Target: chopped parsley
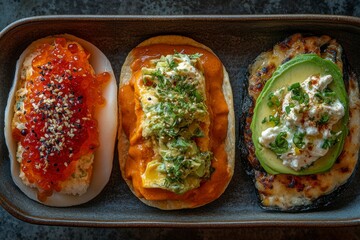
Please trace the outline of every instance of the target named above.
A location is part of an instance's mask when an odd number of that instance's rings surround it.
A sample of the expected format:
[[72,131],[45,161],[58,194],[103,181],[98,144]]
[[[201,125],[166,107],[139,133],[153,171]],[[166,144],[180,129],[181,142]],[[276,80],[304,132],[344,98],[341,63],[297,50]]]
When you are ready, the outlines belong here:
[[291,110],[291,107],[292,109],[295,105],[292,103],[289,104],[289,105],[285,107],[285,110],[286,114],[289,114]]
[[[203,75],[198,69],[192,70],[201,54],[186,55],[186,54],[176,52],[172,55],[163,56],[153,63],[157,65],[153,68],[143,68],[144,91],[152,94],[157,101],[152,103],[144,102],[141,103],[144,111],[143,130],[142,134],[144,138],[151,139],[158,146],[159,152],[154,155],[160,157],[161,165],[161,170],[165,173],[166,177],[164,185],[167,189],[176,193],[183,193],[185,189],[194,188],[197,186],[187,186],[187,178],[190,176],[199,178],[198,184],[202,179],[210,177],[211,171],[210,172],[212,155],[211,151],[201,151],[196,144],[196,138],[204,137],[204,133],[200,127],[206,120],[208,113],[207,107],[204,101],[204,91],[201,87],[200,82]],[[181,70],[178,69],[181,63]]]
[[269,122],[271,122],[276,126],[278,126],[280,123],[280,116],[270,115],[269,116]]
[[325,112],[323,115],[322,114],[320,118],[317,122],[317,125],[324,125],[328,123],[330,119],[330,115],[329,114]]
[[305,135],[305,133],[297,132],[296,132],[293,137],[293,142],[296,147],[300,149],[302,149],[305,145],[304,139]]
[[290,106],[286,106],[285,108],[285,112],[288,114],[289,114],[291,110]]
[[275,93],[270,93],[268,96],[268,101],[267,103],[268,107],[272,108],[273,107],[279,107],[281,103],[279,99],[276,95],[273,94]]
[[189,55],[190,60],[191,59],[195,59],[199,58],[204,54],[196,53],[195,54]]
[[324,141],[321,147],[324,149],[328,149],[335,145],[339,140],[337,135],[332,135],[330,138],[324,139]]
[[288,87],[288,90],[292,92],[291,99],[298,101],[299,104],[305,103],[306,104],[310,103],[309,102],[309,96],[303,89],[300,84],[300,83],[297,82]]
[[263,120],[262,119],[262,124],[263,124],[267,122],[267,118],[265,116]]
[[276,137],[274,142],[270,143],[269,145],[271,150],[275,152],[277,154],[281,154],[287,152],[289,148],[289,145],[286,138],[287,137],[287,133],[285,132],[280,132]]
[[171,59],[167,58],[166,61],[169,66],[169,68],[173,70],[177,68],[176,67],[179,65],[173,60],[175,59]]
[[319,103],[324,103],[328,105],[329,105],[335,102],[337,98],[335,91],[334,93],[330,88],[326,88],[322,91],[317,91],[319,92],[315,93],[315,97],[316,97]]

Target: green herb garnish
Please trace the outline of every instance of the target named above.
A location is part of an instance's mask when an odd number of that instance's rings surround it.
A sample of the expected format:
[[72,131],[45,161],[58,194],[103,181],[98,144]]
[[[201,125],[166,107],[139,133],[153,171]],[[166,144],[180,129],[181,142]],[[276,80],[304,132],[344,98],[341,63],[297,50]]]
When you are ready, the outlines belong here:
[[308,95],[301,87],[300,83],[295,83],[288,87],[288,90],[292,92],[292,94],[291,99],[295,100],[299,102],[299,104],[306,103],[304,104],[308,104],[309,100],[309,96]]
[[331,104],[336,101],[337,97],[335,92],[333,92],[330,88],[326,88],[322,91],[320,91],[316,93],[315,92],[315,96],[320,103]]
[[330,119],[330,115],[329,114],[325,112],[320,118],[317,122],[318,125],[324,125],[328,123]]
[[278,116],[270,115],[269,118],[269,122],[273,122],[275,126],[278,126],[280,123],[280,116]]
[[267,122],[267,118],[265,116],[261,123],[263,124]]
[[281,154],[287,152],[289,148],[289,145],[286,139],[287,135],[287,133],[285,132],[280,132],[275,139],[276,140],[268,145],[270,145],[270,149],[276,153],[277,154]]
[[330,148],[336,144],[339,140],[337,135],[334,135],[329,138],[325,139],[324,140],[324,141],[321,147],[324,149],[326,149]]
[[300,149],[304,147],[305,143],[304,141],[305,133],[297,132],[296,132],[293,137],[293,142],[296,147]]
[[280,102],[279,98],[275,95],[273,94],[275,93],[270,93],[268,96],[268,100],[267,104],[269,108],[270,106],[270,108],[276,106],[274,107],[279,107],[281,103]]

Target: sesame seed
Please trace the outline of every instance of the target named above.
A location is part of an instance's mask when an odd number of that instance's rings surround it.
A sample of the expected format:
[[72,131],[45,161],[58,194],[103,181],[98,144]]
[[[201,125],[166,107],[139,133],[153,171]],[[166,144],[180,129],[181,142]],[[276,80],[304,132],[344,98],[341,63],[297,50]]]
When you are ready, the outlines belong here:
[[[46,172],[50,160],[52,164],[49,166],[55,166],[52,156],[60,156],[60,151],[65,151],[71,159],[74,155],[73,150],[70,146],[76,141],[72,140],[77,133],[82,131],[82,122],[93,119],[90,113],[89,115],[87,109],[79,107],[83,100],[83,96],[79,96],[77,92],[67,89],[65,84],[68,84],[68,80],[76,79],[78,75],[73,73],[82,71],[81,76],[86,77],[88,72],[83,69],[70,66],[69,69],[59,73],[58,69],[54,70],[50,61],[48,63],[38,66],[36,72],[40,74],[34,82],[34,86],[30,86],[33,90],[31,97],[28,101],[31,105],[31,112],[34,112],[36,115],[32,117],[32,121],[38,124],[32,124],[27,128],[32,131],[32,136],[39,134],[36,138],[40,142],[36,149],[39,151],[38,155],[41,159],[41,163],[37,163],[36,168]],[[65,57],[61,51],[55,53],[55,57],[60,59]],[[37,83],[44,88],[38,91]],[[66,168],[71,160],[63,163]],[[72,58],[77,61],[79,58],[75,56]]]

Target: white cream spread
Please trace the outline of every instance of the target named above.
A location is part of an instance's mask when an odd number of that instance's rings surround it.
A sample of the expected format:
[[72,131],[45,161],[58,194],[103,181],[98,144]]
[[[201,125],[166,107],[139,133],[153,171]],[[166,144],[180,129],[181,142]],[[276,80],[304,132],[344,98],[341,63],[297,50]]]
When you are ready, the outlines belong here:
[[273,116],[278,118],[273,127],[268,128],[262,132],[259,141],[261,145],[274,151],[283,162],[284,165],[298,171],[309,166],[318,159],[326,154],[331,146],[335,144],[341,131],[336,133],[332,132],[333,125],[337,123],[344,115],[345,111],[344,107],[337,97],[336,94],[327,87],[333,80],[331,75],[322,76],[322,77],[314,75],[308,78],[301,83],[296,83],[292,85],[286,90],[282,88],[274,92],[271,98],[269,96],[270,106],[275,106],[278,110]]

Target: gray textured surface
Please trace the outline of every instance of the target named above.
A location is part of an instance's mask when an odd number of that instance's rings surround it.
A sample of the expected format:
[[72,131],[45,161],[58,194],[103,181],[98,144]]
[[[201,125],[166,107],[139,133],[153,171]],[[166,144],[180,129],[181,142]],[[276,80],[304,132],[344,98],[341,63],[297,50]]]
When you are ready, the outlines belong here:
[[[59,0],[40,1],[0,0],[0,30],[8,24],[20,18],[41,15],[68,14],[158,14],[162,15],[181,14],[267,14],[300,13],[337,14],[341,15],[360,16],[360,1],[327,1],[309,1],[265,0],[223,1],[219,0],[202,1],[198,0],[170,1],[153,1],[149,0],[139,1],[134,0],[116,1],[95,1],[87,0],[66,2]],[[273,238],[280,239],[299,239],[310,235],[314,238],[347,239],[360,239],[360,227],[321,229],[312,228],[308,229],[298,228],[267,228],[263,229],[255,228],[231,229],[117,229],[61,227],[41,226],[25,223],[13,217],[4,210],[0,208],[0,239],[111,239],[115,238],[128,239],[204,239],[233,238],[237,237],[243,239]]]

